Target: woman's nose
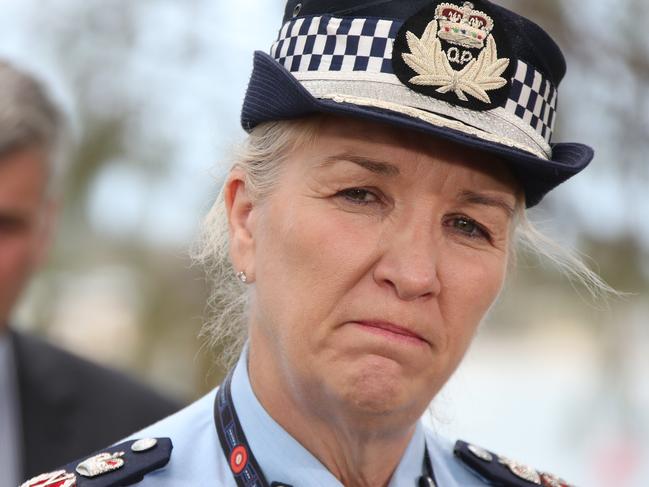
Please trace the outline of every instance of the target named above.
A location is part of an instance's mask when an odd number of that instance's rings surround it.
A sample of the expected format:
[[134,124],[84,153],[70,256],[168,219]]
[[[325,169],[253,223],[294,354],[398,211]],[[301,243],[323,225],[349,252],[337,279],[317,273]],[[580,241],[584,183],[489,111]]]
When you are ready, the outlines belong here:
[[402,226],[384,238],[382,255],[374,269],[373,276],[378,285],[390,287],[401,300],[410,301],[422,298],[432,298],[439,294],[441,287],[438,272],[438,262],[440,242],[439,235],[428,224]]

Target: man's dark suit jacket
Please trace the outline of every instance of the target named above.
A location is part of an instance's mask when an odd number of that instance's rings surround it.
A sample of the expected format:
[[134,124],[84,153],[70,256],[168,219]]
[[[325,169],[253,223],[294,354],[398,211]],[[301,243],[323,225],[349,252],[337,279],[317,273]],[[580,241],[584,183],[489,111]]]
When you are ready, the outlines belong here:
[[39,339],[12,331],[11,338],[17,370],[20,410],[22,417],[23,447],[23,477],[28,478],[51,470],[106,446],[176,411],[179,406],[121,374],[98,366],[55,347]]

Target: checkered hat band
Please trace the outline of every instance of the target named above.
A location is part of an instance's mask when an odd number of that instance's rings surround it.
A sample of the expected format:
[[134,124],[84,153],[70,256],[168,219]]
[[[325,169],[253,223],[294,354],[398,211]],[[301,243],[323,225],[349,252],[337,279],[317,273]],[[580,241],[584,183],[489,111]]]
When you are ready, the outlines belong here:
[[[327,79],[332,78],[354,80],[370,75],[382,77],[387,83],[399,83],[392,66],[392,52],[394,40],[401,26],[402,22],[383,19],[319,16],[296,18],[283,25],[277,41],[272,46],[270,54],[290,72],[303,74],[312,79],[320,73]],[[524,123],[526,133],[531,128],[538,137],[538,144],[548,153],[556,116],[557,89],[535,69],[518,59],[509,98],[501,107],[508,113]]]
[[512,87],[504,108],[509,112],[520,118],[532,127],[549,144],[555,123],[558,93],[555,87],[531,66],[519,60],[512,81]]
[[393,42],[402,23],[383,19],[339,18],[328,16],[300,18],[290,21],[283,26],[279,38],[271,50],[271,55],[292,72],[317,71],[359,71],[394,74],[391,61]]

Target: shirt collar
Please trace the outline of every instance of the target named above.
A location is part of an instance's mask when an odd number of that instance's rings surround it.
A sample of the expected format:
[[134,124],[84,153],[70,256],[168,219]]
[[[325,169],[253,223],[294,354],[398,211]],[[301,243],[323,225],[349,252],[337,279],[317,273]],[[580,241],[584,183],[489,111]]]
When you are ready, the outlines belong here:
[[[269,482],[277,481],[297,486],[304,485],[308,478],[309,486],[318,487],[343,487],[341,483],[328,471],[326,467],[278,424],[266,411],[256,398],[250,383],[247,367],[248,348],[246,346],[234,370],[231,387],[232,400],[250,447]],[[390,482],[388,487],[417,486],[416,481],[422,474],[422,465],[425,446],[425,439],[422,425],[418,422],[413,436]]]
[[15,360],[13,350],[11,337],[8,330],[0,331],[0,444],[10,445],[0,457],[0,485],[17,485],[22,472],[22,438],[20,410],[18,402],[18,389]]

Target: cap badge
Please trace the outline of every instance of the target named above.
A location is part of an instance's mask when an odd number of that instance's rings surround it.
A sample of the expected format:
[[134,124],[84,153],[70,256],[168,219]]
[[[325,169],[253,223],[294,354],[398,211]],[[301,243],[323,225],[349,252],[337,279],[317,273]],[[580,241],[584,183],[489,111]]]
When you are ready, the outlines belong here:
[[72,487],[76,486],[76,476],[63,470],[58,470],[53,472],[42,474],[32,478],[19,486],[21,487]]
[[122,451],[111,453],[101,453],[85,460],[76,466],[76,472],[85,477],[91,478],[109,472],[119,469],[124,465],[124,461],[121,457],[126,453]]
[[485,12],[475,9],[473,3],[465,2],[461,5],[445,2],[433,7],[428,7],[405,23],[397,38],[393,60],[397,75],[404,84],[417,91],[441,98],[451,103],[468,106],[473,109],[484,110],[500,105],[502,95],[492,99],[493,93],[508,85],[508,77],[503,75],[510,65],[509,57],[499,57],[497,42],[492,32],[495,26],[494,20]]

